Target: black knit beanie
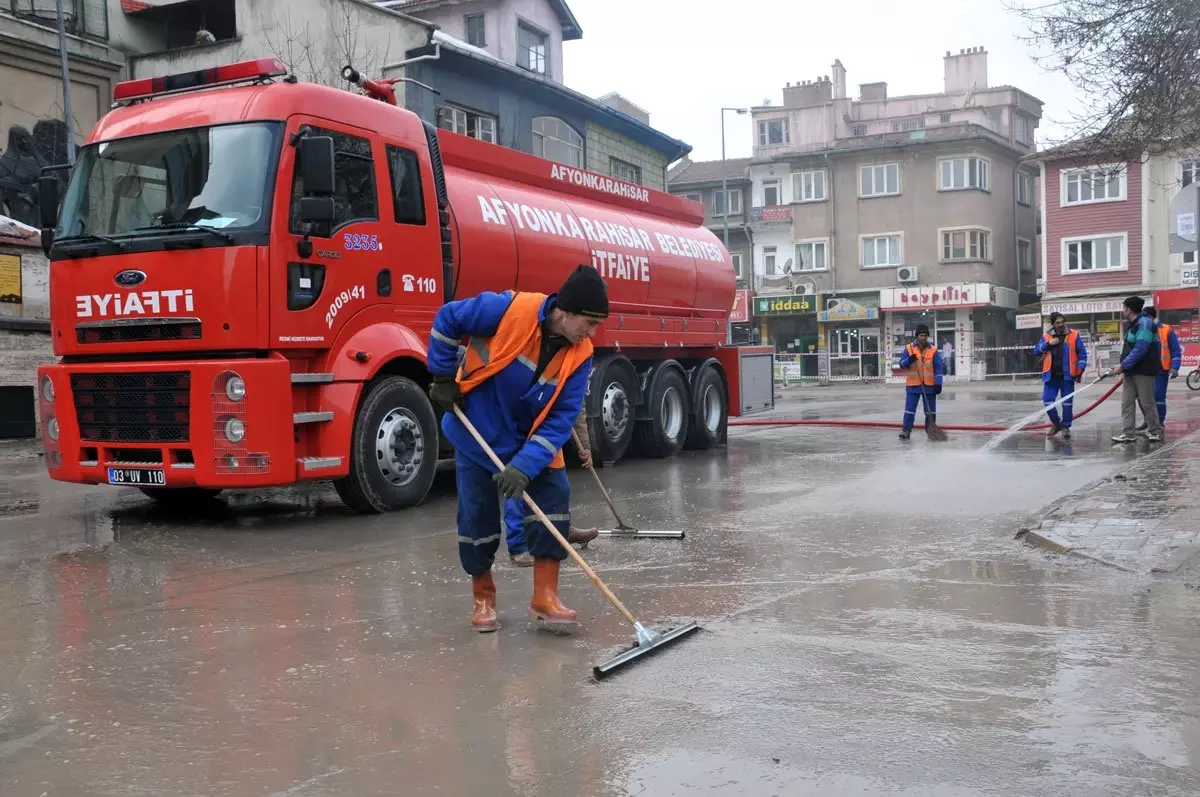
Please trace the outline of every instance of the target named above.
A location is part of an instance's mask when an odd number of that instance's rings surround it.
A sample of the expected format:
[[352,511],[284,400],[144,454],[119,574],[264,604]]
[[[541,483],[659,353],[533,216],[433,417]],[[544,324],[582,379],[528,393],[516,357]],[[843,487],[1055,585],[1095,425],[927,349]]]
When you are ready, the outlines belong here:
[[595,269],[587,265],[580,265],[569,276],[557,293],[556,306],[563,311],[588,317],[600,319],[607,318],[609,314],[609,304],[606,285]]
[[928,335],[930,331],[927,325],[923,324],[919,324],[916,328],[915,336],[919,336],[922,334]]

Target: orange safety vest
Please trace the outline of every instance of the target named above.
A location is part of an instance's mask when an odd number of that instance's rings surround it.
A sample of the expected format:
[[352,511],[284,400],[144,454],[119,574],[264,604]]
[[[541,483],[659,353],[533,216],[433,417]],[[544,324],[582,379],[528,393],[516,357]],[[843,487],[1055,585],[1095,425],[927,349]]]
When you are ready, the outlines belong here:
[[[542,339],[542,329],[538,315],[547,294],[528,292],[516,292],[495,333],[490,337],[472,336],[468,341],[465,357],[456,378],[463,396],[517,360],[529,368],[531,378],[537,367]],[[559,349],[538,379],[538,385],[554,385],[553,393],[532,425],[527,439],[532,438],[554,405],[566,381],[593,354],[593,344],[586,338],[579,343]],[[561,448],[550,463],[551,468],[565,468],[565,463]]]
[[916,344],[910,343],[907,347],[907,352],[913,360],[909,367],[906,382],[907,386],[914,387],[926,386],[933,387],[936,383],[936,374],[934,364],[934,358],[937,352],[936,348],[932,345],[928,346],[922,351]]
[[[1074,330],[1069,330],[1061,345],[1067,347],[1068,355],[1067,363],[1072,380],[1077,380],[1083,375],[1078,366],[1078,355],[1076,346],[1078,338],[1078,332]],[[1048,350],[1043,354],[1042,372],[1046,373],[1052,369],[1052,352]],[[1053,337],[1048,333],[1044,333],[1043,338],[1048,345]]]
[[1169,345],[1169,336],[1171,329],[1170,325],[1161,324],[1157,330],[1160,341],[1160,350],[1161,366],[1163,371],[1167,372],[1171,370],[1172,357]]

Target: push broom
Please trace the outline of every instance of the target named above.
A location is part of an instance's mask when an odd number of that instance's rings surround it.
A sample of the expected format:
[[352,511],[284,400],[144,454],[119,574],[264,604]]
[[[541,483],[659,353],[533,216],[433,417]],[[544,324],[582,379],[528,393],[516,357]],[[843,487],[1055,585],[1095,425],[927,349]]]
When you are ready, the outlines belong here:
[[[611,537],[637,539],[685,539],[685,531],[649,530],[642,530],[626,525],[617,510],[611,496],[604,486],[598,474],[592,465],[586,467],[591,473],[617,523],[617,528],[599,530],[599,535]],[[583,451],[583,445],[576,431],[572,428],[572,435],[578,450]],[[584,543],[581,547],[586,548],[588,543]]]
[[[633,626],[636,636],[636,643],[633,647],[594,667],[593,672],[597,679],[602,679],[623,667],[653,653],[700,630],[698,624],[693,621],[665,632],[659,632],[645,627],[624,605],[604,583],[590,566],[555,527],[529,495],[523,491],[522,498],[540,521],[624,619]],[[458,405],[454,405],[454,412],[480,447],[499,470],[503,470],[504,465]]]

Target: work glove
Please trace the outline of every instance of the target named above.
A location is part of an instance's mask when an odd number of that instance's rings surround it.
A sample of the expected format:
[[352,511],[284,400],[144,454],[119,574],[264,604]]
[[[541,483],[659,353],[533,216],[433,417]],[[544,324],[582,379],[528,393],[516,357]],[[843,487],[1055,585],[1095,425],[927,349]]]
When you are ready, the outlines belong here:
[[1172,369],[1170,372],[1170,379],[1176,379],[1178,376],[1178,369]]
[[493,475],[493,481],[497,484],[498,490],[503,497],[513,499],[520,497],[530,483],[530,477],[513,465],[509,464],[499,473]]
[[939,384],[935,386],[934,390],[934,394],[939,396],[942,392],[943,386]]
[[452,412],[455,405],[461,397],[459,386],[454,377],[435,377],[429,389],[430,400],[445,412]]

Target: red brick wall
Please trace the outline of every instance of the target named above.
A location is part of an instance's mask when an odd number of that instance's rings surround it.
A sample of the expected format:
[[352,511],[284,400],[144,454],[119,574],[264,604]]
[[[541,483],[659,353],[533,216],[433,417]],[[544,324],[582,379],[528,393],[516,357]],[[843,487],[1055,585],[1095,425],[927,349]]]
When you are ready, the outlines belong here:
[[[1066,207],[1061,207],[1062,171],[1096,164],[1089,162],[1060,161],[1046,164],[1046,199],[1044,231],[1046,238],[1046,280],[1048,293],[1074,292],[1142,284],[1142,163],[1127,163],[1126,184],[1126,200],[1117,202],[1105,202]],[[1064,275],[1062,239],[1079,236],[1116,234],[1125,232],[1128,236],[1127,258],[1129,270]]]

